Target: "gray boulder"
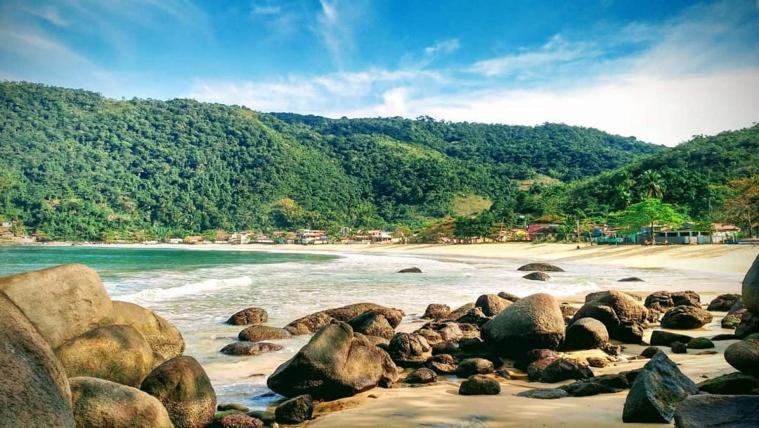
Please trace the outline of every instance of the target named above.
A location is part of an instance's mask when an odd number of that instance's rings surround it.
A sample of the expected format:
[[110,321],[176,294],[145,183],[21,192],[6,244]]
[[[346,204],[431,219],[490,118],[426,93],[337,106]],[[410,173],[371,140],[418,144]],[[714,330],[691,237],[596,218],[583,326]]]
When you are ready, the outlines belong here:
[[712,311],[729,311],[741,298],[740,294],[727,293],[729,294],[722,294],[718,296],[709,303],[707,310]]
[[669,359],[663,351],[654,355],[637,375],[632,383],[624,405],[623,416],[623,422],[658,423],[670,423],[673,417],[678,404],[687,397],[697,392],[697,387],[691,380],[680,371],[676,364]]
[[375,311],[382,314],[386,318],[393,328],[397,328],[401,321],[404,315],[403,311],[394,308],[390,308],[371,303],[358,303],[316,312],[291,322],[283,328],[293,335],[301,335],[314,333],[334,320],[346,322],[368,311]]
[[724,353],[724,357],[727,362],[736,369],[744,373],[754,376],[759,377],[759,340],[748,339],[734,343],[727,347]]
[[284,424],[298,424],[306,421],[312,418],[314,407],[312,397],[309,395],[301,395],[285,401],[278,405],[275,411],[276,422]]
[[397,368],[387,353],[370,342],[363,335],[355,335],[352,329],[346,322],[333,321],[316,333],[306,345],[292,358],[278,367],[268,379],[267,384],[271,390],[287,397],[309,394],[315,399],[323,399],[330,400],[350,396],[375,387],[379,384],[393,383],[398,379]]
[[348,321],[354,331],[365,335],[381,337],[387,339],[391,339],[395,333],[395,329],[394,328],[383,314],[377,311],[368,311]]
[[540,293],[528,296],[514,303],[499,314],[494,318],[483,325],[481,334],[483,339],[497,354],[514,358],[533,349],[556,349],[563,340],[565,332],[565,325],[558,301],[549,294]]
[[238,339],[242,341],[259,342],[259,341],[285,339],[291,337],[291,333],[286,329],[262,325],[252,325],[239,332]]
[[759,315],[759,256],[757,256],[751,266],[743,280],[742,285],[742,297],[743,303],[747,310],[755,315]]
[[696,395],[688,397],[681,402],[677,408],[675,415],[675,427],[680,428],[754,428],[759,426],[759,395],[706,395]]
[[564,348],[568,350],[578,350],[599,348],[609,342],[609,335],[605,325],[601,322],[593,318],[582,318],[577,320],[568,326],[566,332],[566,337],[564,343]]

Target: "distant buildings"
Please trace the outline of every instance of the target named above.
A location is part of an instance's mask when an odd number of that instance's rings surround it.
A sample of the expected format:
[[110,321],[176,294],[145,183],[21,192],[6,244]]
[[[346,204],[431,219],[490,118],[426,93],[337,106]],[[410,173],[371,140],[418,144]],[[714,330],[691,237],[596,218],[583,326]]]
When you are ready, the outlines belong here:
[[528,240],[533,241],[545,240],[551,238],[555,238],[559,231],[559,225],[552,223],[533,223],[529,224],[527,230]]
[[306,245],[310,245],[327,244],[329,241],[326,231],[322,230],[300,229],[296,232],[296,243]]

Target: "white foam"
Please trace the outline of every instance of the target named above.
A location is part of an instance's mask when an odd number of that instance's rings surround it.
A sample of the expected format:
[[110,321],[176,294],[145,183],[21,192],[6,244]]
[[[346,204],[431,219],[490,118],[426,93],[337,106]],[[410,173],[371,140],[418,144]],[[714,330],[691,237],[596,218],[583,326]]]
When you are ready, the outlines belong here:
[[136,303],[143,302],[159,302],[176,299],[181,297],[198,295],[212,292],[223,289],[236,288],[249,286],[254,282],[250,276],[239,276],[241,277],[223,278],[212,278],[179,286],[163,288],[152,288],[144,289],[138,292],[118,297],[118,299]]

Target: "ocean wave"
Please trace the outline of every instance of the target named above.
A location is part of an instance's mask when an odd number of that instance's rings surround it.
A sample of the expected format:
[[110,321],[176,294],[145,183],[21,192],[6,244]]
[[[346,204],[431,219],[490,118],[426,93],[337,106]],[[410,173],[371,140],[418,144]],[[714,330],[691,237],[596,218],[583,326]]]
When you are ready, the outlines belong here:
[[239,276],[241,277],[223,278],[211,278],[174,287],[158,288],[149,288],[130,294],[118,297],[117,299],[136,303],[141,302],[158,302],[170,300],[188,296],[218,291],[217,290],[250,286],[254,282],[250,276]]

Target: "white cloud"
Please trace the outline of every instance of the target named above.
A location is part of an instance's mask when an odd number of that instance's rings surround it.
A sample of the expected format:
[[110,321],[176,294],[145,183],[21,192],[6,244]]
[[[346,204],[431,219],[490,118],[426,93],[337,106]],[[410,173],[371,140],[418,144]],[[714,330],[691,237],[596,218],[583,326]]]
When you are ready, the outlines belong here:
[[434,56],[440,54],[448,54],[452,53],[456,51],[460,48],[460,42],[456,37],[451,39],[445,40],[434,44],[425,48],[424,51],[425,55],[430,56]]
[[272,5],[262,5],[254,4],[251,10],[251,14],[256,15],[275,15],[279,14],[283,11],[280,6]]
[[526,50],[516,53],[476,62],[468,70],[485,76],[508,75],[517,74],[524,71],[533,72],[537,69],[556,64],[564,63],[580,59],[590,59],[595,57],[600,53],[588,43],[569,43],[559,35],[555,35],[537,50]]

